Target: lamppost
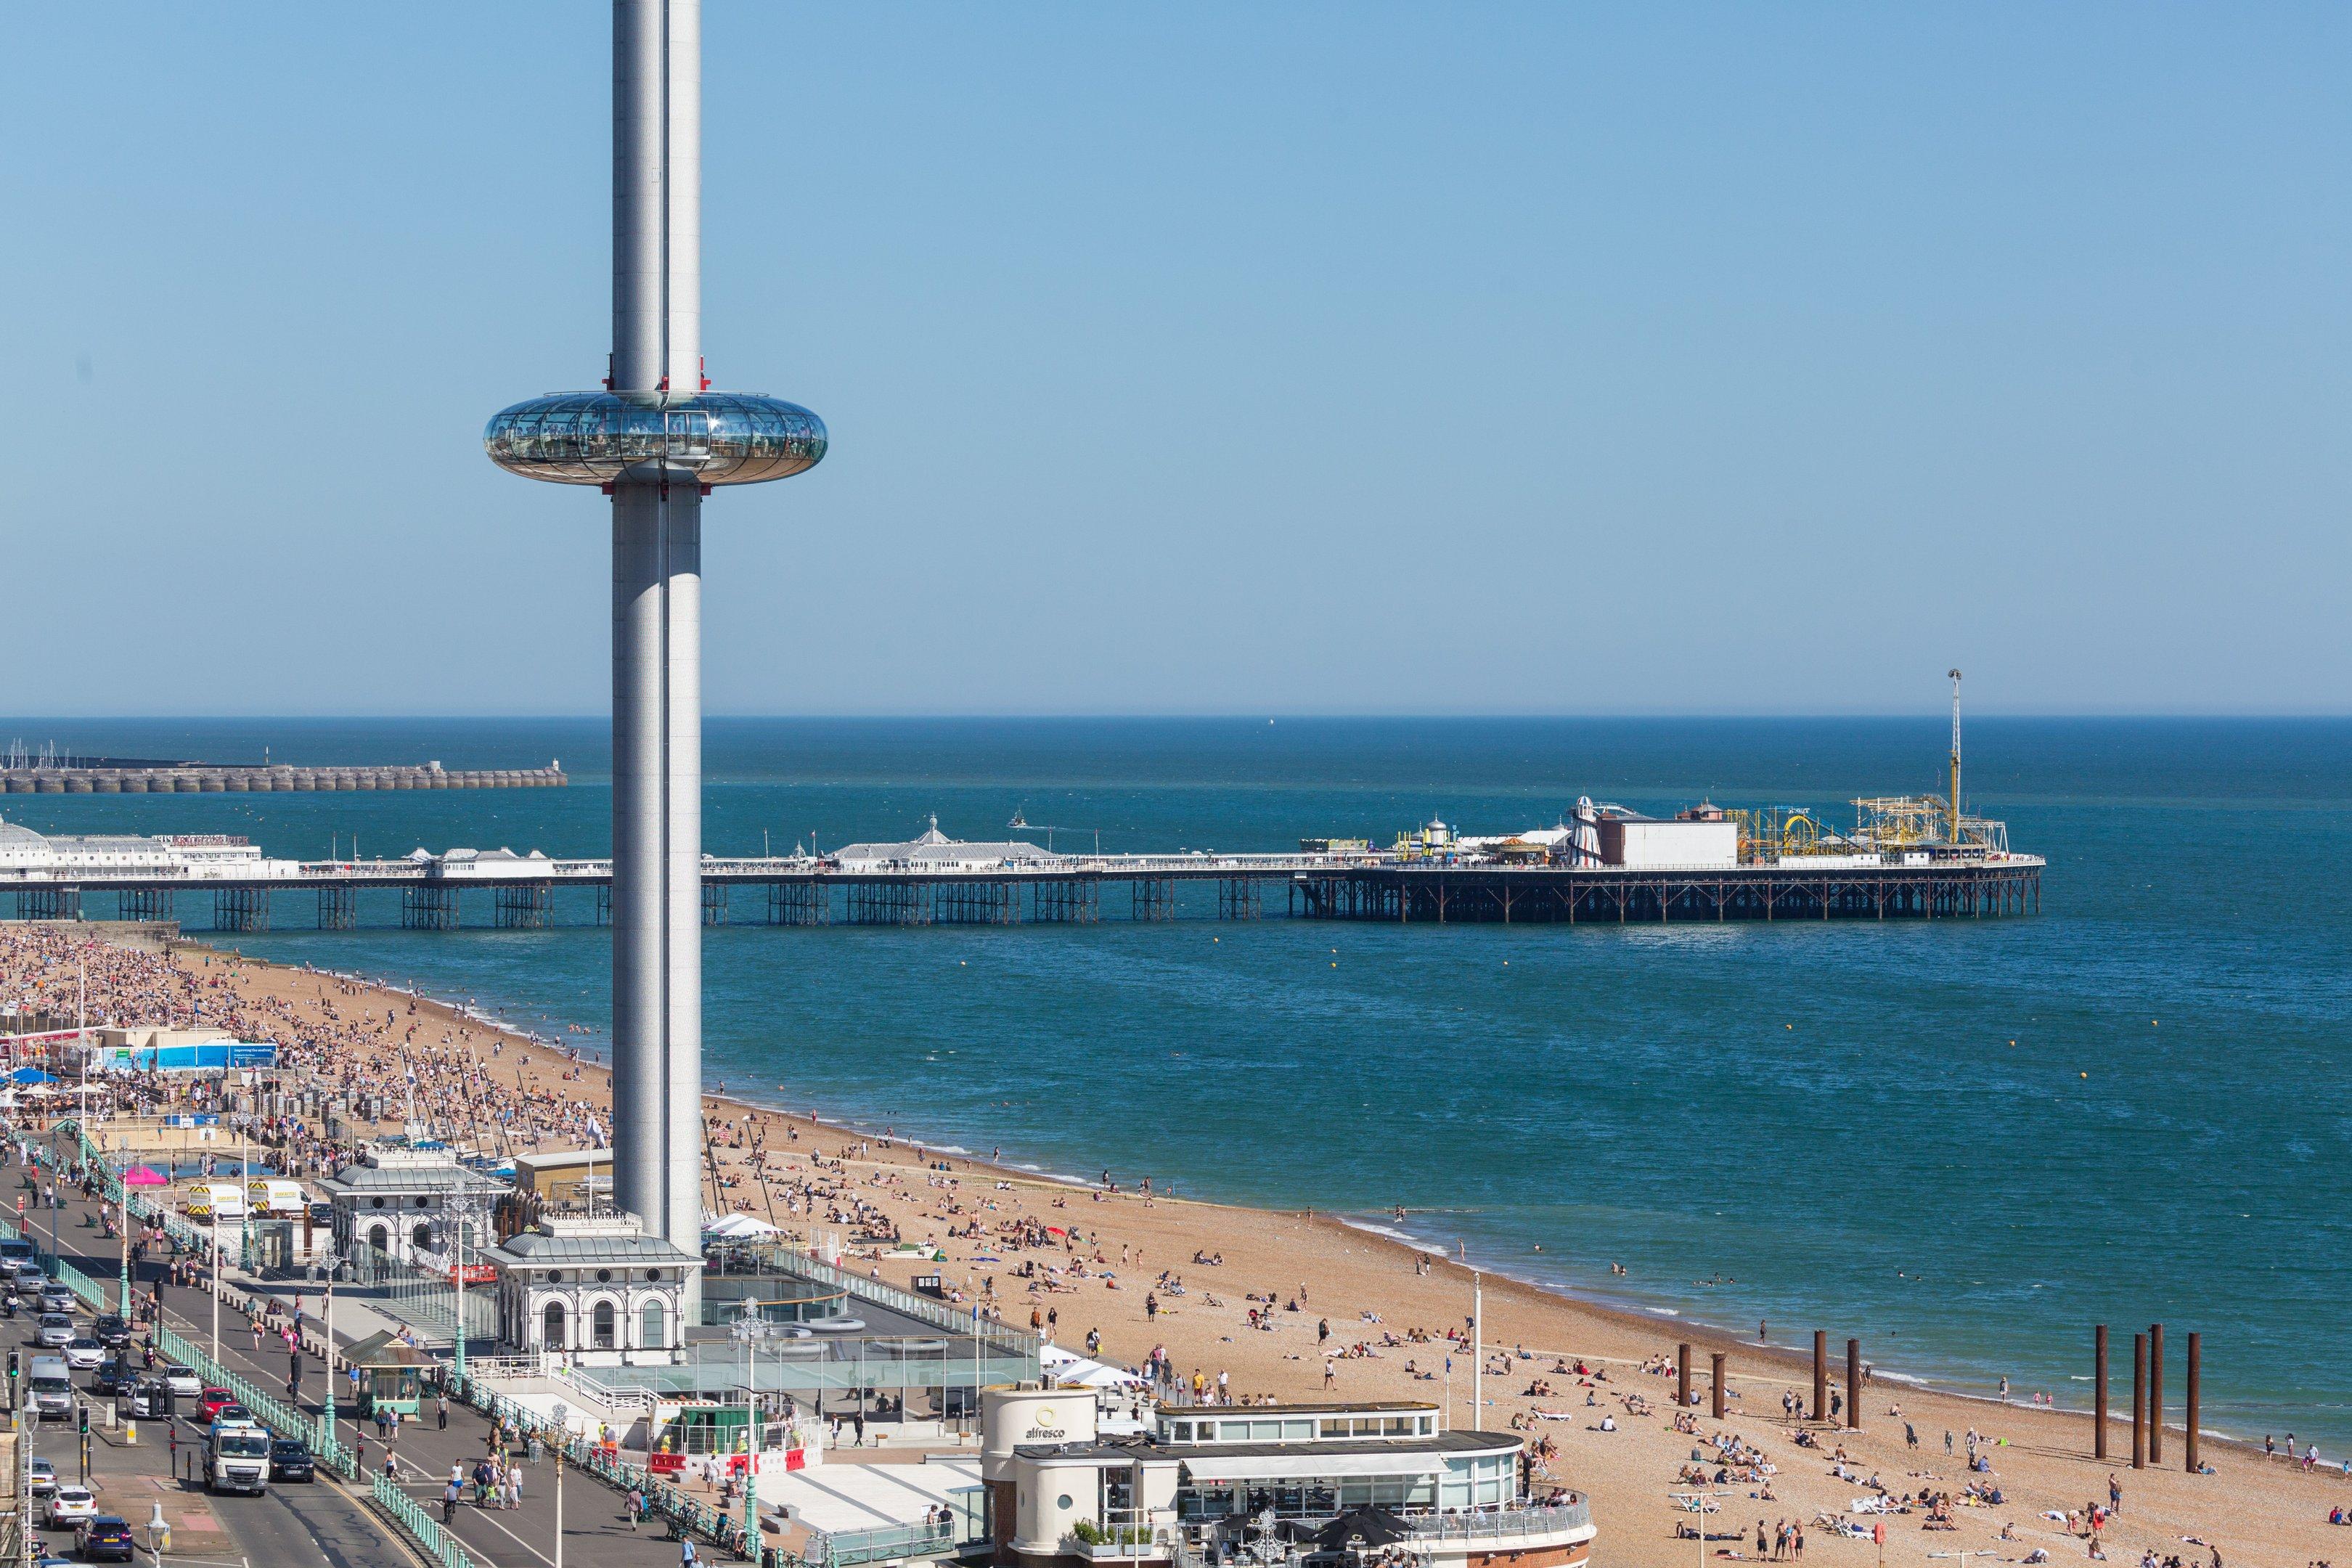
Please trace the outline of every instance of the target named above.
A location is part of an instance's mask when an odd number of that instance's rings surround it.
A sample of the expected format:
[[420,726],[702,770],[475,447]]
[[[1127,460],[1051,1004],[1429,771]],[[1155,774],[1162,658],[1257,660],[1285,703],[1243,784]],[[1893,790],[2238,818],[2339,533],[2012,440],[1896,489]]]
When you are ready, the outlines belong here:
[[221,1255],[219,1206],[215,1201],[210,1207],[211,1267],[210,1291],[212,1300],[211,1313],[211,1359],[215,1366],[220,1365],[219,1349],[219,1310],[221,1293]]
[[323,1301],[321,1357],[324,1370],[321,1425],[323,1438],[320,1446],[322,1453],[331,1448],[335,1441],[335,1375],[332,1315],[334,1274],[341,1266],[341,1258],[331,1250],[314,1262],[323,1270],[325,1286]]
[[567,1448],[564,1430],[560,1426],[554,1452],[555,1478],[555,1541],[552,1568],[562,1568],[563,1552],[563,1480]]
[[474,1209],[476,1199],[462,1184],[453,1193],[449,1205],[455,1232],[451,1250],[453,1261],[452,1276],[455,1293],[455,1326],[454,1371],[461,1384],[467,1374],[467,1342],[465,1306],[465,1270],[464,1246],[467,1223]]

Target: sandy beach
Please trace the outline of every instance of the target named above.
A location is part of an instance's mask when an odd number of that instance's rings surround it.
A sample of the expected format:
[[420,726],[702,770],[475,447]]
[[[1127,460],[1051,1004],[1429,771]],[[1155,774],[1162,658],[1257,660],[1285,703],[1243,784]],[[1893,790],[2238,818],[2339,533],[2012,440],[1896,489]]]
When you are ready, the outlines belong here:
[[[1757,1521],[1801,1519],[1814,1555],[1875,1562],[1873,1544],[1839,1539],[1815,1519],[1844,1515],[1879,1482],[1897,1498],[1997,1483],[2003,1502],[1954,1507],[1951,1530],[1927,1530],[1926,1509],[1886,1517],[1885,1559],[1918,1563],[1967,1551],[2018,1562],[2039,1547],[2054,1562],[2094,1555],[2067,1522],[2120,1486],[2121,1508],[2103,1534],[2105,1560],[2304,1565],[2328,1560],[2340,1542],[2328,1510],[2352,1500],[2352,1479],[2209,1437],[2202,1455],[2215,1475],[2182,1474],[2180,1351],[2172,1352],[2164,1468],[2129,1469],[2130,1331],[2121,1331],[2110,1464],[2094,1461],[2088,1417],[1958,1395],[1879,1375],[1864,1389],[1861,1432],[1801,1422],[1785,1413],[1784,1395],[1810,1394],[1811,1326],[1772,1327],[1802,1344],[1762,1346],[1486,1276],[1484,1409],[1472,1411],[1473,1354],[1442,1337],[1466,1326],[1474,1295],[1468,1268],[1321,1214],[1264,1211],[1079,1186],[715,1094],[706,1101],[723,1204],[803,1234],[887,1231],[944,1248],[948,1280],[1021,1325],[1050,1313],[1054,1339],[1076,1351],[1097,1331],[1102,1359],[1136,1366],[1153,1351],[1235,1398],[1446,1399],[1454,1425],[1525,1428],[1530,1445],[1551,1439],[1549,1479],[1591,1496],[1607,1557],[1634,1563],[1688,1561],[1700,1545],[1675,1534],[1683,1471],[1703,1447],[1713,1477],[1717,1434],[1735,1434],[1777,1467],[1766,1486],[1727,1480],[1708,1530],[1743,1537],[1706,1545],[1708,1560],[1754,1559]],[[415,1068],[418,1110],[490,1147],[561,1149],[583,1144],[610,1103],[604,1068],[437,1000],[184,942],[162,960],[181,972],[170,988],[208,997],[205,1016],[333,1056],[331,1074],[390,1094],[397,1119]],[[1706,1390],[1710,1352],[1727,1353],[1727,1417],[1675,1429],[1670,1360],[1684,1339],[1693,1343],[1695,1389]],[[990,1243],[998,1227],[1026,1216],[1070,1232],[1059,1280],[1026,1280]],[[902,1286],[924,1265],[860,1254],[850,1262]],[[1990,1458],[1989,1474],[1966,1468],[1971,1431]],[[1843,1383],[1843,1342],[1832,1330],[1832,1382]]]

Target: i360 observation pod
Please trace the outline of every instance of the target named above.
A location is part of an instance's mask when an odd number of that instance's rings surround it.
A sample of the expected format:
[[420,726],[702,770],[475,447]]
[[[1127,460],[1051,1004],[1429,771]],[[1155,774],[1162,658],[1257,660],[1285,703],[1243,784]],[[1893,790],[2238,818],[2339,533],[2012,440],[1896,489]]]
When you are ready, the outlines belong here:
[[556,483],[609,485],[632,475],[689,474],[703,486],[756,483],[789,477],[814,466],[826,451],[826,433],[819,417],[797,405],[760,395],[705,391],[673,403],[640,395],[593,392],[552,394],[505,408],[489,422],[483,439],[489,457],[502,468],[524,477]]
[[[700,288],[700,0],[614,0],[613,353],[605,390],[553,395],[514,405],[491,419],[484,437],[489,458],[509,471],[548,482],[602,486],[612,499],[613,676],[614,1200],[651,1235],[698,1258],[702,1222],[699,590],[701,498],[713,487],[781,479],[815,465],[827,447],[824,425],[807,409],[772,398],[711,391],[702,375]],[[699,1277],[689,1268],[684,1320],[699,1321]],[[628,1351],[659,1351],[631,1328]]]

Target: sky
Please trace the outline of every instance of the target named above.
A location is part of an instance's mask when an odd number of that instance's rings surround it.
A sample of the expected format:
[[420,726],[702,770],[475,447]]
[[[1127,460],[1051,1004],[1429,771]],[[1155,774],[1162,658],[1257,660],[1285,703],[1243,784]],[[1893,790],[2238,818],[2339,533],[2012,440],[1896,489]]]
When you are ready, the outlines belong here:
[[[816,409],[833,447],[809,475],[717,495],[705,510],[706,704],[720,713],[1932,713],[1956,665],[1983,712],[2347,712],[2350,584],[2352,10],[2284,5],[840,5],[709,0],[706,14],[705,349],[714,380]],[[487,416],[526,395],[596,384],[609,343],[609,37],[602,5],[24,5],[0,17],[0,425],[12,480],[0,493],[0,711],[19,714],[591,714],[608,706],[609,507],[593,492],[508,477],[478,447]]]

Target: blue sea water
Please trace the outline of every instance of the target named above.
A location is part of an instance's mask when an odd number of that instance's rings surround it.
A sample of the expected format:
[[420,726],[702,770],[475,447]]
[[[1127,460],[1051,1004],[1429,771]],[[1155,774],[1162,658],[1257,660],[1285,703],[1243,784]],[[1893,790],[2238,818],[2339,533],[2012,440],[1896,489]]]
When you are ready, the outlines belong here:
[[[2039,917],[1971,922],[1531,927],[1188,922],[1097,927],[713,929],[706,942],[708,1079],[749,1092],[1061,1172],[1155,1177],[1193,1195],[1342,1212],[1486,1260],[1492,1268],[1635,1306],[1795,1340],[1816,1326],[1861,1337],[1880,1366],[1977,1389],[1997,1379],[2085,1400],[2093,1323],[2204,1332],[2209,1423],[2243,1434],[2284,1429],[2352,1446],[2352,1381],[2336,1340],[2352,1280],[2342,1176],[2352,1165],[2352,722],[1987,720],[1971,724],[1969,798],[2050,862]],[[713,721],[707,739],[707,843],[718,851],[911,836],[932,812],[955,837],[1000,837],[1016,810],[1064,845],[1279,850],[1309,835],[1389,836],[1435,813],[1475,832],[1551,823],[1580,793],[1657,809],[1697,800],[1844,808],[1853,795],[1940,787],[1945,734],[1935,721]],[[4,798],[0,814],[43,830],[242,831],[283,855],[474,844],[587,856],[607,846],[602,725],[548,721],[41,722],[0,727],[92,752],[247,759],[532,766],[560,756],[577,782],[561,792]],[[368,930],[313,933],[306,901],[280,900],[274,933],[222,939],[269,957],[362,971],[480,1002],[536,1026],[607,1023],[606,934],[597,931],[401,932],[390,898],[362,906]]]

